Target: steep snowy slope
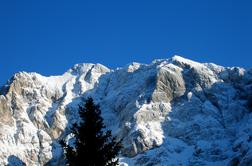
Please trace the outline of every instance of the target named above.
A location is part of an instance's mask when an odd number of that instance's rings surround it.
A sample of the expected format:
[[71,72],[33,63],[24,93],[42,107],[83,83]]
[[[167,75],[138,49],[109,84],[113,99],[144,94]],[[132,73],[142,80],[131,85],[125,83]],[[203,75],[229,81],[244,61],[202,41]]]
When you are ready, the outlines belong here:
[[111,128],[115,134],[124,139],[121,162],[126,165],[224,165],[233,164],[248,165],[252,163],[252,70],[247,71],[237,67],[227,68],[208,63],[202,64],[177,56],[168,59],[153,61],[150,65],[135,63],[130,64],[122,68],[111,70],[100,64],[78,64],[61,76],[44,77],[36,73],[29,73],[23,72],[15,74],[0,91],[0,165],[9,164],[14,156],[28,165],[57,165],[62,164],[62,151],[56,140],[68,136],[70,125],[79,120],[76,108],[83,98],[92,96],[97,104],[100,104],[107,127]]

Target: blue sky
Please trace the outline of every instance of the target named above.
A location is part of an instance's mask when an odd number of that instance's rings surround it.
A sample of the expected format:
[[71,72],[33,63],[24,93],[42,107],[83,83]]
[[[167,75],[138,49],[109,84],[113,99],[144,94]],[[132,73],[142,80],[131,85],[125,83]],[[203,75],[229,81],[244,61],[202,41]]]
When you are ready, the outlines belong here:
[[46,0],[40,1],[28,0],[24,1],[16,0],[1,0],[0,5],[0,73],[1,77],[0,82],[2,84],[16,72],[21,71],[31,71],[38,72],[44,75],[50,75],[61,74],[76,63],[82,63],[86,62],[101,63],[112,68],[123,66],[133,61],[145,63],[150,63],[153,59],[162,58],[168,58],[175,54],[191,59],[202,62],[213,62],[225,66],[241,66],[246,68],[251,67],[252,57],[252,1],[246,0],[241,1],[235,0],[168,0],[164,1],[160,0],[155,1],[141,0],[112,0],[100,1],[92,0],[88,1],[68,0]]

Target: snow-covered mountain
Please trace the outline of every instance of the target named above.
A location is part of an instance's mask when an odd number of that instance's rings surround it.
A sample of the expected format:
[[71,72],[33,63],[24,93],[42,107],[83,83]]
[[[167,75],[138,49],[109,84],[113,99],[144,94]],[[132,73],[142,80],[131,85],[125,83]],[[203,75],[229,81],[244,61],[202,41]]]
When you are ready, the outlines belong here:
[[16,74],[0,89],[0,165],[17,163],[31,165],[62,165],[62,150],[56,140],[67,137],[71,124],[79,120],[76,108],[81,101],[88,96],[92,96],[97,104],[101,105],[102,115],[105,120],[105,124],[119,137],[124,139],[124,146],[121,156],[121,165],[167,166],[172,165],[252,165],[252,71],[237,67],[224,67],[209,63],[199,63],[177,56],[168,59],[156,60],[149,64],[132,63],[122,68],[112,70],[100,64],[77,64],[61,76],[44,77],[39,74],[22,72]]

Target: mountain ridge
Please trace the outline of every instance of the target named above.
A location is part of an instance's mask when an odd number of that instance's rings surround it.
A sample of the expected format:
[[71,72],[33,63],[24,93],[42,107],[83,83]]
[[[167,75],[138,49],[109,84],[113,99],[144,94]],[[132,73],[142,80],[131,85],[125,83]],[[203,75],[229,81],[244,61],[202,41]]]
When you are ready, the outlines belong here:
[[100,64],[77,64],[62,75],[46,77],[36,73],[18,72],[0,91],[0,134],[0,145],[5,148],[0,149],[0,164],[7,164],[9,156],[15,155],[28,165],[57,165],[62,164],[62,150],[57,142],[58,139],[67,137],[71,124],[79,120],[76,108],[83,98],[92,96],[97,104],[100,104],[105,123],[115,134],[124,139],[124,146],[121,157],[121,164],[128,165],[214,165],[226,165],[237,162],[241,165],[252,162],[251,126],[252,122],[251,108],[249,108],[249,99],[252,93],[252,71],[237,67],[224,67],[209,63],[199,63],[176,55],[169,59],[155,60],[150,64],[143,64],[134,62],[124,67],[112,70]]

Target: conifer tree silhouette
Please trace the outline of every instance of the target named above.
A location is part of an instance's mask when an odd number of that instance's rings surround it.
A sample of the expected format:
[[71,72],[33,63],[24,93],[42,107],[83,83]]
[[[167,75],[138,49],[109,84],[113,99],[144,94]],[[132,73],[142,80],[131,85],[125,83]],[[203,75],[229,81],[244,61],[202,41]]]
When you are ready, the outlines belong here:
[[121,144],[122,140],[117,141],[116,137],[112,136],[111,130],[105,131],[105,126],[103,122],[103,118],[101,116],[101,111],[99,105],[95,105],[92,98],[88,98],[83,106],[79,106],[79,112],[81,120],[80,124],[74,123],[71,131],[74,136],[75,141],[74,143],[74,147],[72,147],[65,142],[66,141],[61,140],[60,143],[63,147],[66,160],[68,165],[73,166],[85,165],[86,166],[116,166],[118,163],[118,159],[116,159],[122,146]]

